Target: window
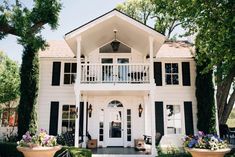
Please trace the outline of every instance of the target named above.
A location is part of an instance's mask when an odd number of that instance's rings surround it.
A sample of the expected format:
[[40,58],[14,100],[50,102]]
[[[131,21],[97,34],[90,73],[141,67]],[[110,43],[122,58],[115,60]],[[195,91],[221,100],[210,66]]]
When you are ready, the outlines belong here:
[[167,134],[180,134],[182,129],[181,118],[180,105],[167,105],[166,108],[167,124]]
[[165,80],[167,85],[177,85],[179,84],[179,80],[178,67],[178,63],[165,63]]
[[77,64],[75,63],[65,63],[64,66],[64,84],[71,84],[75,82],[76,73],[77,69]]
[[15,108],[11,108],[9,109],[4,109],[1,115],[0,116],[1,122],[1,126],[3,127],[12,126],[10,127],[14,126],[17,126],[18,124],[18,115],[16,111],[18,110]]
[[127,141],[131,141],[131,109],[127,109]]
[[71,132],[75,133],[75,126],[76,110],[75,105],[63,105],[62,110],[62,133]]

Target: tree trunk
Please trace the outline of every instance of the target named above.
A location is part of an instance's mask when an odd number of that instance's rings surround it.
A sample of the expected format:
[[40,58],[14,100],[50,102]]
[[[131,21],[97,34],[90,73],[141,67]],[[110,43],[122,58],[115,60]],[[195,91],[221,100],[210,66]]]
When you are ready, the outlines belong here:
[[233,107],[234,103],[235,95],[233,90],[233,94],[229,97],[229,94],[233,80],[235,76],[235,71],[231,71],[229,75],[225,78],[222,80],[217,79],[219,80],[217,81],[222,81],[218,83],[217,88],[216,98],[217,102],[218,114],[219,124],[224,124],[226,123],[230,113]]
[[32,133],[36,133],[37,129],[37,117],[36,108],[38,92],[38,79],[39,75],[38,56],[38,52],[34,49],[32,45],[26,45],[24,48],[22,59],[21,71],[20,76],[21,80],[20,91],[21,94],[20,101],[18,109],[18,136],[20,139],[24,133],[25,135],[25,132],[29,131]]

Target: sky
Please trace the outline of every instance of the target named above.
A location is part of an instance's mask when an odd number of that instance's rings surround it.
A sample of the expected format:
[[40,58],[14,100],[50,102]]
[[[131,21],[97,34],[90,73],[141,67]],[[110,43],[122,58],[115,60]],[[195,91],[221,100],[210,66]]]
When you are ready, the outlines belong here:
[[[48,40],[62,40],[65,34],[70,31],[91,20],[115,8],[116,5],[120,3],[124,2],[124,0],[72,0],[74,1],[68,0],[62,0],[63,7],[60,13],[59,20],[59,25],[58,29],[53,31],[48,27],[46,26],[44,30],[42,32],[43,37]],[[15,36],[9,35],[9,36],[1,40],[0,41],[0,51],[2,51],[6,53],[10,58],[17,61],[21,64],[22,50],[22,46],[17,44],[17,40]],[[21,0],[26,6],[33,1],[31,0]],[[1,4],[4,0],[0,0]]]

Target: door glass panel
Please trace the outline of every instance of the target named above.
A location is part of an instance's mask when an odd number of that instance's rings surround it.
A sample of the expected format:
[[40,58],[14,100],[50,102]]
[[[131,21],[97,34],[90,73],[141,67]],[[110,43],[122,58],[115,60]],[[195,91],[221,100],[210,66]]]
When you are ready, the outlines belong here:
[[112,82],[113,80],[113,65],[110,65],[113,63],[113,59],[111,58],[102,58],[101,62],[103,63],[101,64],[108,64],[106,65],[102,65],[102,81],[107,82]]
[[109,137],[112,138],[121,138],[122,124],[122,111],[120,110],[113,110],[115,111],[111,111],[110,114],[109,129]]
[[[123,82],[124,80],[124,82],[127,81],[128,75],[128,70],[129,72],[128,65],[124,65],[127,64],[129,63],[129,59],[127,58],[118,58],[117,61],[118,65],[119,63],[118,70],[118,81],[119,81]],[[123,65],[119,65],[122,64],[123,64]]]

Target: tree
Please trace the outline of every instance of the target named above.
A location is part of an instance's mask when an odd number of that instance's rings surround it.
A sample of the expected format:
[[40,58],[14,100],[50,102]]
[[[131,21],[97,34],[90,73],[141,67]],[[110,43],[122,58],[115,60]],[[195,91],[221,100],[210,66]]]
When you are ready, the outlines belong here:
[[19,65],[14,61],[13,61],[7,56],[2,52],[0,50],[0,106],[1,104],[0,109],[4,109],[8,111],[8,121],[9,121],[11,109],[16,100],[18,99],[20,94],[19,91],[20,80],[19,71]]
[[[202,64],[196,64],[196,88],[197,108],[197,119],[198,117],[197,129],[204,132],[205,133],[215,133],[216,131],[216,126],[215,111],[214,92],[213,75],[213,71],[211,70],[205,73],[201,73],[201,72],[207,65],[209,61],[209,59],[208,59]],[[205,120],[206,118],[207,122],[205,124]],[[199,54],[198,50],[197,51]],[[196,61],[197,63],[197,58]]]
[[149,20],[155,20],[155,24],[154,28],[159,32],[165,35],[169,38],[171,36],[174,29],[182,23],[178,23],[178,18],[176,15],[172,16],[163,10],[166,9],[171,10],[175,12],[177,11],[172,3],[168,3],[164,0],[157,0],[153,2],[152,0],[126,0],[123,4],[118,4],[116,8],[121,11],[125,13],[131,17],[141,22],[146,25]]
[[46,45],[45,41],[41,35],[41,31],[47,23],[52,29],[56,29],[58,25],[58,18],[61,7],[59,0],[34,0],[33,6],[30,9],[24,6],[17,0],[16,0],[14,4],[11,4],[7,1],[0,5],[0,39],[2,39],[9,34],[14,35],[18,37],[18,41],[23,47],[22,66],[21,64],[20,79],[21,79],[20,90],[21,95],[18,110],[19,115],[18,122],[18,134],[19,138],[28,130],[33,133],[36,133],[37,129],[37,115],[35,110],[37,102],[38,90],[38,78],[39,74],[38,57],[38,51],[41,47],[43,49]]
[[[203,70],[202,73],[208,72],[211,70],[215,71],[216,82],[217,86],[216,97],[218,112],[219,123],[222,124],[226,123],[235,101],[235,92],[234,87],[235,79],[235,26],[235,19],[234,21],[235,13],[235,1],[233,0],[220,1],[216,0],[212,1],[196,0],[188,0],[190,1],[180,0],[176,1],[168,0],[168,3],[175,6],[176,10],[178,10],[178,14],[179,20],[184,28],[188,30],[187,34],[197,34],[196,39],[197,41],[196,46],[199,50],[197,54],[197,64],[203,64],[205,60],[210,59],[210,61],[207,65]],[[175,13],[172,11],[168,13],[173,17]]]

